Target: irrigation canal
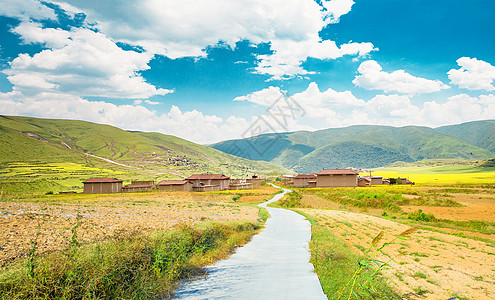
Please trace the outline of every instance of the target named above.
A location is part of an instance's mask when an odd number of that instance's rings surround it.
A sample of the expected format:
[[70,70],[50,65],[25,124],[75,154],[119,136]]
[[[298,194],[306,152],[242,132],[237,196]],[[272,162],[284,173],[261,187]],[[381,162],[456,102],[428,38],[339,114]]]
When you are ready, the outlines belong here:
[[[313,271],[313,265],[309,263],[310,255],[308,244],[311,238],[311,225],[304,217],[292,211],[284,209],[267,207],[271,216],[267,221],[264,229],[247,244],[239,248],[229,259],[220,261],[214,265],[206,267],[207,276],[201,278],[185,281],[179,286],[174,299],[299,299],[308,299],[315,300],[328,298],[323,292],[317,276]],[[283,189],[284,193],[278,194],[268,201],[258,206],[265,207],[270,203],[277,201],[290,190]]]

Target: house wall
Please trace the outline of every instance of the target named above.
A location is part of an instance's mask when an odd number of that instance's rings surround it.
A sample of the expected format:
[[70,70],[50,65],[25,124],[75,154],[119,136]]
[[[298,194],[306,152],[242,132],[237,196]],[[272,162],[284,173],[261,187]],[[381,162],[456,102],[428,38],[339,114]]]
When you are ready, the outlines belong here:
[[163,191],[192,191],[192,184],[190,183],[185,183],[187,184],[179,185],[158,185],[158,190]]
[[372,185],[382,185],[383,183],[383,178],[372,178]]
[[106,182],[104,183],[82,183],[84,184],[83,193],[118,193],[122,191],[123,182]]
[[193,183],[193,187],[198,187],[202,186],[200,184],[201,181],[204,185],[204,186],[211,185],[219,186],[219,190],[228,190],[229,188],[229,179],[213,179],[205,180],[196,179],[192,180],[189,180]]
[[357,179],[357,174],[355,175],[347,175],[341,174],[343,175],[317,175],[317,187],[354,187],[358,186]]
[[208,185],[204,186],[193,186],[193,191],[203,192],[214,191],[220,191],[220,186],[216,185]]
[[369,182],[366,180],[358,180],[358,186],[360,187],[364,187],[369,186]]
[[149,185],[153,188],[157,188],[156,187],[155,181],[131,181],[131,185]]
[[252,188],[259,188],[261,185],[262,179],[258,178],[248,178],[247,180],[246,178],[246,183],[250,183],[252,184]]
[[296,187],[308,187],[309,185],[309,181],[315,181],[315,178],[294,178],[293,181],[294,183],[292,184]]
[[123,187],[122,190],[122,192],[127,192],[125,193],[134,192],[139,192],[150,191],[153,189],[150,187],[135,187],[127,188]]
[[253,188],[251,183],[239,183],[237,184],[230,184],[229,187],[230,190],[249,189]]

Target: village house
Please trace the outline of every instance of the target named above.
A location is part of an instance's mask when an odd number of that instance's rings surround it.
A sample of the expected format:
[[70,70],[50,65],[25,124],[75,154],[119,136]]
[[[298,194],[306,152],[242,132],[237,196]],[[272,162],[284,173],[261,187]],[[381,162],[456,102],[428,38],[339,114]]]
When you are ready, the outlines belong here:
[[163,191],[192,191],[193,189],[193,185],[190,181],[186,180],[166,180],[159,182],[157,186],[158,190]]
[[253,188],[257,188],[261,187],[262,180],[259,176],[255,175],[254,174],[251,178],[247,178],[246,181],[246,183],[251,183],[251,187]]
[[155,183],[154,181],[131,181],[131,185],[127,185],[122,188],[122,192],[128,193],[131,192],[143,192],[152,191],[153,188],[156,188]]
[[252,187],[252,183],[249,183],[245,180],[247,179],[231,179],[229,185],[229,189],[232,190],[247,189],[251,189]]
[[372,181],[371,181],[369,177],[359,177],[358,180],[358,186],[361,187],[369,187]]
[[[372,176],[370,182],[370,186],[377,185],[381,185],[385,184],[384,182],[384,178],[381,176]],[[371,176],[365,176],[361,178],[367,178],[369,181],[370,177]]]
[[83,189],[83,193],[118,193],[122,191],[123,181],[115,178],[92,178],[83,182],[84,187]]
[[350,169],[324,169],[324,170],[316,174],[317,178],[317,182],[316,187],[358,187],[358,173]]
[[316,187],[316,175],[312,174],[297,174],[293,179],[293,184],[291,184],[295,187],[301,188]]
[[184,180],[190,181],[193,185],[193,191],[215,191],[228,190],[229,186],[230,178],[222,174],[193,174]]

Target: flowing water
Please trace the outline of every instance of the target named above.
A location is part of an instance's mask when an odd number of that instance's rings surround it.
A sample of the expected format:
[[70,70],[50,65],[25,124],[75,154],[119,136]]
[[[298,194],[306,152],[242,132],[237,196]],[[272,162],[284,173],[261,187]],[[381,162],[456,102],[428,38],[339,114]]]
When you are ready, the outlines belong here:
[[[311,225],[304,217],[292,211],[276,208],[267,208],[271,216],[266,223],[265,227],[261,233],[253,237],[252,241],[237,250],[229,259],[217,262],[214,266],[206,267],[207,276],[192,280],[184,281],[177,291],[174,299],[312,299],[327,299],[323,292],[317,276],[313,271],[313,266],[309,262],[310,256],[308,245],[311,238]],[[275,196],[270,200],[258,206],[264,207],[271,202],[278,201],[288,190],[284,189],[284,193]]]

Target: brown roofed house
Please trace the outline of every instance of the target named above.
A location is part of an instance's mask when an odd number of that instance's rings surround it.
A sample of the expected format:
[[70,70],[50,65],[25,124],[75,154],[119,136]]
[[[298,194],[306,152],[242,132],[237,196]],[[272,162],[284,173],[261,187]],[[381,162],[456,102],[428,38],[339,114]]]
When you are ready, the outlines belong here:
[[370,186],[372,181],[368,178],[370,177],[361,177],[359,178],[358,179],[358,186],[361,187],[368,187]]
[[192,191],[193,189],[193,185],[190,181],[186,180],[166,180],[162,181],[157,184],[158,190],[163,191]]
[[312,174],[297,174],[293,179],[293,184],[294,186],[299,188],[316,187],[316,175]]
[[317,174],[316,172],[317,180],[317,187],[358,187],[358,173],[350,169],[325,169]]
[[254,174],[251,178],[247,178],[246,181],[246,183],[251,183],[252,187],[253,188],[257,188],[261,187],[261,184],[262,180],[259,176],[255,175]]
[[193,184],[193,191],[215,191],[228,190],[229,186],[230,178],[222,174],[194,174],[185,179],[189,181]]
[[122,191],[123,181],[115,178],[92,178],[83,182],[84,186],[83,193],[118,193]]

